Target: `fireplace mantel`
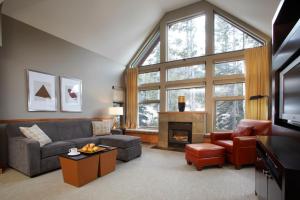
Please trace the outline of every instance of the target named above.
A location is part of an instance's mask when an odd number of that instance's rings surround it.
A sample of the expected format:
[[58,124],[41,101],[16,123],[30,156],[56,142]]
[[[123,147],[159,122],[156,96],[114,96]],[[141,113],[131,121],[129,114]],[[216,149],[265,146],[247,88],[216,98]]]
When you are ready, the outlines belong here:
[[188,112],[159,112],[159,123],[158,146],[164,148],[168,148],[168,123],[171,122],[191,122],[192,124],[192,143],[198,143],[202,142],[204,134],[206,133],[206,117],[207,113],[198,111],[194,112],[186,111]]

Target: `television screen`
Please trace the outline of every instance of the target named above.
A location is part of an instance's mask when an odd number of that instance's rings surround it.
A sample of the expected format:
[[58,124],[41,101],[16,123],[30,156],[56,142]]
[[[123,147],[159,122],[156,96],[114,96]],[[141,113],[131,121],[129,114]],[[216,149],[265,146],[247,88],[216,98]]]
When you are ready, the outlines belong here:
[[297,64],[297,65],[293,67],[293,68],[283,75],[283,113],[286,114],[300,114],[300,63]]
[[280,91],[280,115],[282,119],[288,120],[288,122],[294,124],[298,126],[300,126],[300,57],[296,59],[283,70],[280,74],[280,86],[281,84]]

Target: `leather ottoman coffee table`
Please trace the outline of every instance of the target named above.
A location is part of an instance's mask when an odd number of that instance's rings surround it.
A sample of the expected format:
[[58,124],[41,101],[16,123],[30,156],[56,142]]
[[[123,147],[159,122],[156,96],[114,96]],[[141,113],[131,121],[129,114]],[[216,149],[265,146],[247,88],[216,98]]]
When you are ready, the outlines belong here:
[[98,176],[101,177],[108,174],[109,173],[115,170],[116,165],[117,153],[117,148],[115,147],[104,146],[107,148],[103,151],[99,152],[99,165]]
[[220,146],[208,143],[202,143],[200,144],[187,144],[185,147],[185,156],[186,160],[189,165],[194,164],[197,169],[198,170],[202,170],[202,168],[206,166],[217,165],[221,168],[224,164],[225,148]]
[[106,149],[96,153],[92,154],[85,154],[81,153],[80,155],[74,156],[69,156],[66,154],[60,155],[59,158],[63,175],[64,182],[72,185],[78,187],[82,186],[96,179],[101,176],[103,176],[115,170],[117,154],[117,147],[111,147],[105,146]]
[[75,156],[70,156],[66,155],[60,155],[59,158],[63,176],[64,182],[72,185],[78,187],[82,186],[96,179],[97,179],[98,175],[99,159],[99,154],[89,155],[79,154],[81,155]]

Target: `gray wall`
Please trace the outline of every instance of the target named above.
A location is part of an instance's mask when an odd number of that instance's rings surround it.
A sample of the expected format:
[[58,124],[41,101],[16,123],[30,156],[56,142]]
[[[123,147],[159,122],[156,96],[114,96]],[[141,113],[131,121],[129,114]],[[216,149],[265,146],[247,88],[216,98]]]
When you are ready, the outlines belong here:
[[4,4],[0,3],[0,48],[2,45],[2,16],[1,14],[2,6]]
[[[83,48],[77,46],[11,18],[4,15],[2,17],[2,26],[3,45],[0,49],[0,120],[31,118],[62,118],[67,117],[93,117],[107,115],[107,108],[112,105],[112,85],[122,85],[122,76],[125,66],[124,66]],[[26,69],[30,69],[52,74],[57,76],[56,85],[56,91],[58,99],[57,112],[27,112],[27,94]],[[59,94],[59,76],[66,76],[81,79],[83,84],[83,112],[79,113],[68,113],[60,111]]]

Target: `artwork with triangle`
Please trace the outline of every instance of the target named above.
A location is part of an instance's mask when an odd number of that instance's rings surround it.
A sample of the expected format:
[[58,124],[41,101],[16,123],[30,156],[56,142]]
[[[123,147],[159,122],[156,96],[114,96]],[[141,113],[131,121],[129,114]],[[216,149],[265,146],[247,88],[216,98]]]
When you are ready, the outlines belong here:
[[44,85],[42,85],[35,95],[35,96],[44,98],[48,98],[51,99],[51,97],[47,89]]

